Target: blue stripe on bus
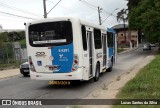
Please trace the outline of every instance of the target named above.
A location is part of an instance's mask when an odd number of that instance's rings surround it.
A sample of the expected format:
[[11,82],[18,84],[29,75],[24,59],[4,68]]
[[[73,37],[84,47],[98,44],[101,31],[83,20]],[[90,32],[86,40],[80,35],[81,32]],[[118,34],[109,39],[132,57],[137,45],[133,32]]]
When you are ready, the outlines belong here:
[[113,47],[109,47],[109,57],[110,59],[113,55],[114,57],[114,48]]
[[74,56],[73,51],[74,53],[73,48],[73,43],[72,43],[68,45],[58,46],[52,47],[51,52],[52,55],[54,59],[53,58],[52,65],[59,67],[58,68],[60,69],[55,70],[54,73],[67,73],[71,72],[72,68],[73,60]]

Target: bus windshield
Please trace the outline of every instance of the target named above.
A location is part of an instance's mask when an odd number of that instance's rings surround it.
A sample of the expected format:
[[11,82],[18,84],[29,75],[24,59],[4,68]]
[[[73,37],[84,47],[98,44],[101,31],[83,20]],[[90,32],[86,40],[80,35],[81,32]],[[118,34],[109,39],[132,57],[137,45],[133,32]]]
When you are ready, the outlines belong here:
[[54,46],[70,44],[73,41],[72,26],[70,21],[59,21],[57,22],[50,22],[35,24],[29,26],[29,42],[31,46],[36,47],[41,47]]

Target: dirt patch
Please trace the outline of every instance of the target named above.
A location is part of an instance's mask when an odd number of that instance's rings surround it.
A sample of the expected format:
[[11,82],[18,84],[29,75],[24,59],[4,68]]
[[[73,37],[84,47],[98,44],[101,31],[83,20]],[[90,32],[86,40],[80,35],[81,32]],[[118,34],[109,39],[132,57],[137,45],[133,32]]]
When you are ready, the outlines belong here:
[[20,70],[18,69],[9,69],[11,70],[6,70],[0,71],[0,79],[10,77],[15,76],[20,74]]

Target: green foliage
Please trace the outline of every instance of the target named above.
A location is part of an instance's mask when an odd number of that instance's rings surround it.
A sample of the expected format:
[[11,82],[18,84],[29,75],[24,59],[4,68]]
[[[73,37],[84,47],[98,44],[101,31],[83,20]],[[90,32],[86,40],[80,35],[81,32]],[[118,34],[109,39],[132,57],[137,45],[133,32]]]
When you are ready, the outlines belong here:
[[21,48],[26,48],[26,40],[24,38],[23,40],[19,41],[21,46]]
[[122,9],[121,11],[117,13],[117,21],[120,21],[118,22],[123,21],[123,22],[127,21],[128,17],[124,17],[128,15],[126,14],[128,14],[126,9]]
[[[25,32],[23,31],[19,31],[21,32],[1,32],[0,35],[0,65],[3,64],[7,63],[7,62],[9,58],[9,63],[13,63],[13,65],[15,61],[14,59],[13,46],[13,42],[19,42],[21,44],[21,48],[26,48]],[[7,60],[7,56],[8,54],[8,58]]]
[[139,4],[142,0],[127,0],[128,2],[127,7],[128,5],[128,9],[129,11],[138,6]]
[[0,42],[5,42],[7,39],[7,32],[4,32],[0,33]]
[[14,63],[6,64],[0,64],[0,70],[9,69],[18,68],[20,65],[20,63],[18,62]]
[[20,41],[19,40],[20,44],[26,44],[26,40],[24,39]]
[[[127,0],[128,2],[127,7],[128,5],[128,9],[123,9],[117,13],[117,21],[124,21],[122,22],[128,21],[128,12],[129,12],[134,8],[138,6],[141,1],[142,0]],[[126,17],[125,18],[125,16],[126,16]]]
[[[160,79],[160,55],[157,55],[155,59],[150,63],[142,69],[140,71],[136,76],[136,77],[129,81],[121,90],[118,94],[117,97],[119,99],[159,99],[160,97],[160,83],[159,85]],[[114,106],[114,108],[155,108],[153,107],[157,108],[157,106],[152,106],[146,105],[148,106],[143,105],[139,106],[135,106],[125,105],[126,106],[121,105],[119,106]]]
[[[13,52],[12,43],[8,42],[6,42],[5,45],[5,47],[7,47],[8,56],[9,58],[13,58]],[[6,49],[5,52],[6,54]]]
[[160,44],[160,31],[159,33],[160,29],[160,1],[158,0],[145,0],[141,1],[139,5],[135,8],[132,9],[129,14],[129,27],[132,29],[141,29],[145,34],[150,42],[159,42]]
[[25,32],[23,31],[19,31],[21,32],[4,32],[0,33],[0,41],[7,42],[12,42],[21,40],[25,39]]

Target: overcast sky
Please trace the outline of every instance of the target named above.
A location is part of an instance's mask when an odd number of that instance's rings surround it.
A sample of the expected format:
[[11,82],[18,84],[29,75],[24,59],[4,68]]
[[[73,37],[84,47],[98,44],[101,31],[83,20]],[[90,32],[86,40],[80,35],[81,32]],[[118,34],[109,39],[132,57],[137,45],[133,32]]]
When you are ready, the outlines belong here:
[[[102,8],[103,9],[101,14],[102,20],[102,21],[107,18],[108,19],[102,24],[106,27],[111,27],[117,24],[118,24],[116,17],[117,12],[124,8],[127,8],[126,4],[127,4],[126,0],[61,0],[61,2],[48,14],[48,18],[60,16],[75,16],[87,21],[92,22],[96,24],[99,24],[98,13],[97,8],[98,6]],[[24,29],[24,22],[34,21],[32,19],[28,19],[16,17],[9,15],[3,13],[3,12],[17,15],[30,18],[37,19],[43,18],[44,11],[43,10],[43,0],[0,0],[0,24],[3,28],[4,29]],[[60,0],[47,0],[46,2],[47,8],[47,12]],[[108,17],[114,10],[113,16]],[[118,8],[120,8],[118,10],[114,11],[117,7]]]

